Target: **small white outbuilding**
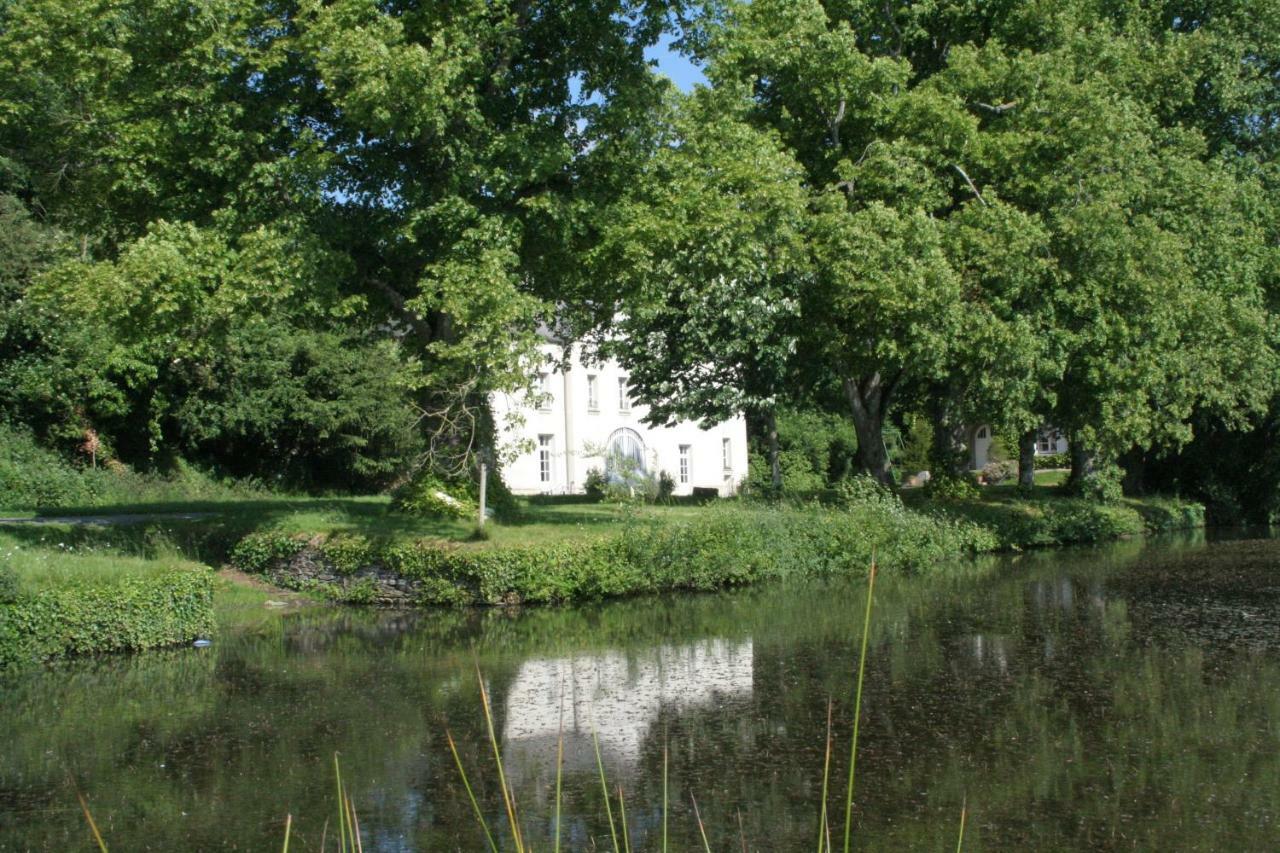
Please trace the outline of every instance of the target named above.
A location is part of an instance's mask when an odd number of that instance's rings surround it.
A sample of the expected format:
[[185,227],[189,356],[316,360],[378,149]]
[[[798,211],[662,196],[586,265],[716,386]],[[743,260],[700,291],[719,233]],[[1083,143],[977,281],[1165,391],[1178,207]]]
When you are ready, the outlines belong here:
[[490,402],[500,435],[499,452],[504,454],[503,479],[514,494],[583,494],[588,472],[594,468],[604,469],[607,455],[626,458],[639,469],[656,477],[665,471],[675,483],[675,495],[690,495],[695,488],[714,488],[722,497],[734,494],[746,478],[748,462],[746,423],[741,415],[704,429],[694,421],[680,421],[669,427],[650,427],[643,422],[648,407],[632,396],[626,371],[614,360],[585,361],[580,345],[564,345],[548,341],[539,346],[547,364],[539,372],[535,394],[494,394]]

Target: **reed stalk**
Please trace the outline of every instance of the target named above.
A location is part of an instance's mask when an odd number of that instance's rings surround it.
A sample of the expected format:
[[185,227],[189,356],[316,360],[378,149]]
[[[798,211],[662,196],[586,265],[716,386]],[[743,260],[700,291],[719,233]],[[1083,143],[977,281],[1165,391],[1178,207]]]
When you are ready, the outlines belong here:
[[851,851],[851,838],[856,769],[856,762],[859,732],[861,704],[874,588],[877,566],[873,555],[869,576],[856,686],[852,738],[850,750],[850,761],[846,794],[846,806],[844,832],[844,853]]
[[291,832],[292,816],[289,812],[286,817],[282,853],[288,853]]
[[446,738],[462,781],[478,822],[484,834],[492,853],[498,853],[498,848],[471,787],[451,733],[446,729]]
[[622,788],[620,784],[617,789],[619,801],[621,825],[623,839],[624,853],[631,853],[629,834],[626,817],[624,796]]
[[829,775],[833,743],[832,731],[833,713],[833,700],[829,696],[828,707],[825,754],[822,787],[820,816],[818,830],[818,838],[817,853],[824,853],[824,840],[829,847],[828,807],[829,787]]
[[339,808],[338,836],[342,853],[346,851],[347,836],[346,815],[344,805],[344,797],[340,769],[338,753],[334,752],[334,762],[336,786],[336,792]]
[[663,757],[663,771],[662,786],[663,792],[662,815],[662,853],[667,853],[668,849],[668,779],[669,745],[664,740]]
[[957,846],[956,849],[957,853],[961,853],[963,846],[964,833],[967,814],[967,797],[962,800]]
[[524,853],[525,847],[517,816],[515,799],[506,779],[501,752],[496,736],[488,694],[478,664],[476,668],[488,734],[496,761],[500,785],[502,792],[515,847],[516,853]]
[[695,796],[691,792],[691,799],[696,820],[699,830],[705,853],[711,853],[708,837],[698,807]]
[[615,853],[621,853],[614,819],[611,806],[609,791],[599,746],[598,736],[592,723],[592,737],[596,760],[600,779],[613,846]]
[[101,853],[108,853],[108,849],[102,836],[90,811],[86,800],[83,794],[77,789],[76,793],[83,813],[88,823],[96,843]]
[[554,852],[560,853],[561,839],[561,812],[563,757],[564,744],[563,731],[563,721],[561,721],[558,739],[555,793],[555,816],[554,821],[555,831]]

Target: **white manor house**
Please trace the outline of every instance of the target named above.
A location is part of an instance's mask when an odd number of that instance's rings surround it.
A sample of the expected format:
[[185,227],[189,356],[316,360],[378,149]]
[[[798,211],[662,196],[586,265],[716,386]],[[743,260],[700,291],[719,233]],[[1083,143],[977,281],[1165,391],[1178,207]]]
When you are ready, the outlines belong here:
[[587,473],[594,468],[604,469],[606,455],[613,454],[630,459],[653,477],[664,471],[675,481],[675,495],[690,495],[695,488],[712,488],[725,497],[734,493],[747,476],[748,462],[746,423],[741,415],[704,429],[695,421],[679,421],[669,427],[650,427],[643,422],[648,407],[631,395],[626,371],[614,360],[586,361],[581,345],[564,345],[548,341],[539,346],[547,364],[537,378],[538,393],[529,400],[523,395],[496,394],[490,399],[495,421],[501,431],[500,449],[516,448],[520,455],[503,465],[504,482],[516,494],[574,494],[584,492]]

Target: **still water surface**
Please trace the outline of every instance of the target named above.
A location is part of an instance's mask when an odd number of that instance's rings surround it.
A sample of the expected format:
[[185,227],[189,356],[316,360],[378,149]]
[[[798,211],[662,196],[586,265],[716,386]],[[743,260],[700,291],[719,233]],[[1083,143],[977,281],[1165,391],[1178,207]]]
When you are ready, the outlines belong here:
[[[77,661],[0,684],[0,850],[90,850],[74,791],[82,789],[114,850],[279,849],[285,813],[294,815],[293,850],[317,850],[324,831],[333,841],[333,752],[339,752],[369,851],[480,850],[484,845],[444,739],[449,728],[494,825],[504,826],[494,761],[485,736],[475,667],[483,671],[526,836],[550,849],[558,736],[564,727],[564,849],[612,849],[591,737],[595,731],[611,787],[623,789],[633,849],[656,849],[661,839],[663,750],[669,747],[671,849],[700,849],[691,797],[695,796],[714,849],[793,850],[816,846],[828,700],[833,700],[836,788],[842,788],[847,763],[856,649],[865,592],[861,582],[763,587],[718,595],[650,598],[584,607],[503,612],[393,614],[324,609],[233,618],[213,647]],[[1182,539],[1025,556],[974,566],[946,579],[880,577],[877,583],[859,755],[855,839],[859,850],[954,850],[961,805],[967,802],[966,850],[1273,850],[1280,840],[1280,542]],[[834,833],[840,834],[844,808],[833,795]]]

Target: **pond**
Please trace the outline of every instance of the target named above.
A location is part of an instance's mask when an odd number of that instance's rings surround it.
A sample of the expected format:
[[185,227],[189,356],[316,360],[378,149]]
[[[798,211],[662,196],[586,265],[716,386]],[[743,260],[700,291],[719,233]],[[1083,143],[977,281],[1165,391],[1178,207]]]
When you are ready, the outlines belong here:
[[[716,595],[649,598],[574,608],[471,612],[376,613],[322,608],[238,620],[211,647],[75,661],[0,684],[0,850],[90,850],[90,837],[75,794],[83,792],[108,844],[115,850],[279,849],[286,813],[293,816],[292,850],[332,849],[337,817],[332,764],[337,751],[368,851],[480,850],[486,845],[445,739],[451,731],[480,804],[505,850],[506,818],[476,680],[479,668],[492,700],[495,730],[526,838],[547,851],[554,827],[556,762],[563,731],[563,845],[566,850],[613,849],[596,762],[597,742],[618,820],[620,787],[633,850],[661,847],[665,751],[671,850],[701,849],[694,797],[713,850],[795,850],[816,848],[829,701],[833,723],[831,822],[838,849],[865,585],[860,582],[761,587]],[[1280,542],[1263,539],[1220,541],[1186,538],[1015,557],[966,567],[943,578],[878,578],[875,593],[858,757],[854,836],[858,850],[954,849],[962,807],[966,808],[965,850],[1274,849],[1280,815]]]

